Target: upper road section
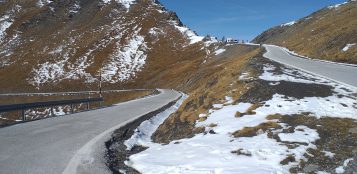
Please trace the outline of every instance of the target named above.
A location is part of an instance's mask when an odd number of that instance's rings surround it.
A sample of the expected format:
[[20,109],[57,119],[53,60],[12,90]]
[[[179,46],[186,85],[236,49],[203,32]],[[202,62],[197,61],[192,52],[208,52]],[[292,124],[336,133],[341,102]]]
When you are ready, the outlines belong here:
[[357,88],[357,66],[351,66],[337,63],[321,61],[303,58],[290,54],[283,49],[279,47],[270,45],[264,45],[267,51],[264,55],[265,57],[283,64],[297,68],[328,79],[350,86]]

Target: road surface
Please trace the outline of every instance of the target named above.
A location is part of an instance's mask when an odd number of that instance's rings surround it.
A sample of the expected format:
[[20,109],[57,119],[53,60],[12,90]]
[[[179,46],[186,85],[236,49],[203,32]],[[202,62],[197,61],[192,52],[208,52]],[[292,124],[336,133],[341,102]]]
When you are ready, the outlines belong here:
[[337,82],[348,86],[357,88],[357,66],[349,66],[341,64],[328,62],[318,61],[307,59],[292,55],[287,52],[281,48],[276,46],[268,45],[264,45],[267,51],[263,56],[280,63],[297,68],[311,73]]
[[[176,100],[181,94],[175,91],[169,90],[160,90],[161,94],[119,104],[112,107],[65,116],[52,118],[6,127],[0,129],[0,173],[7,174],[59,174],[63,173],[67,174],[84,173],[103,173],[106,169],[103,159],[103,154],[94,154],[99,149],[100,153],[105,153],[104,142],[108,140],[113,131],[133,120],[152,111],[159,109],[170,102]],[[86,163],[88,168],[83,171],[83,165],[85,169]],[[98,162],[103,164],[95,167]]]

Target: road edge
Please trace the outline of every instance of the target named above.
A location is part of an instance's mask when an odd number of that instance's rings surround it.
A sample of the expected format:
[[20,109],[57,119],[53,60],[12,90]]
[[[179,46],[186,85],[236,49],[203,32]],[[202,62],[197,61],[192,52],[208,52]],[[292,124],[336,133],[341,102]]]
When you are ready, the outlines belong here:
[[[76,152],[72,158],[71,158],[66,167],[63,171],[62,174],[76,174],[81,162],[84,159],[88,159],[90,162],[90,157],[92,153],[95,148],[95,146],[100,140],[104,140],[105,144],[111,137],[111,136],[115,130],[119,129],[126,126],[151,113],[159,110],[168,105],[168,104],[164,105],[164,106],[153,111],[151,111],[143,115],[138,116],[124,122],[106,130],[89,141]],[[169,104],[179,99],[182,95],[183,94],[179,93],[180,94],[176,99],[170,102],[169,103]],[[162,92],[159,88],[160,93]],[[110,171],[109,167],[107,170]],[[148,97],[152,97],[154,96],[150,96]],[[141,99],[137,99],[135,100],[139,100]],[[176,92],[178,93],[179,92],[175,91]],[[132,101],[127,101],[130,102]]]

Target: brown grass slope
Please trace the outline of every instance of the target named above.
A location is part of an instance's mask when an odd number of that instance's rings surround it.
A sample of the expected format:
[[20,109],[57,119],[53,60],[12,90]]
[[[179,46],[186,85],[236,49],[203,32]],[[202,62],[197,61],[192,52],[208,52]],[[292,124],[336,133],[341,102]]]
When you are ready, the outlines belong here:
[[273,44],[286,47],[291,50],[301,55],[319,59],[323,59],[331,61],[350,63],[357,64],[357,46],[354,46],[345,52],[341,50],[348,44],[357,43],[357,1],[351,1],[346,4],[333,8],[324,8],[312,14],[297,21],[297,23],[291,26],[278,26],[270,29],[264,32],[252,41],[256,43],[262,43]]
[[194,71],[189,71],[190,74],[183,78],[186,82],[181,90],[182,90],[189,94],[189,98],[185,100],[177,112],[171,115],[157,130],[152,137],[155,142],[166,143],[176,140],[193,136],[197,133],[203,131],[204,129],[195,127],[196,121],[204,119],[205,118],[199,118],[199,114],[206,113],[211,109],[213,104],[218,103],[225,103],[225,96],[230,96],[235,100],[236,100],[249,89],[250,84],[239,80],[241,73],[246,67],[249,59],[259,54],[261,51],[259,47],[253,46],[238,45],[227,48],[228,55],[224,57],[210,59],[208,62],[197,67]]

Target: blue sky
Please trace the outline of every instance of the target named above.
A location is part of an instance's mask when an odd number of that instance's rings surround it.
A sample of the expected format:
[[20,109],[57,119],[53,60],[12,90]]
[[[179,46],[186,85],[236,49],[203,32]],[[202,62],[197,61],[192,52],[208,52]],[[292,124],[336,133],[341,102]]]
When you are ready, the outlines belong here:
[[159,0],[166,8],[176,12],[184,24],[195,30],[200,35],[210,34],[220,38],[223,36],[230,37],[234,37],[239,39],[250,40],[252,39],[263,31],[271,27],[296,20],[329,5],[345,2],[347,0]]

